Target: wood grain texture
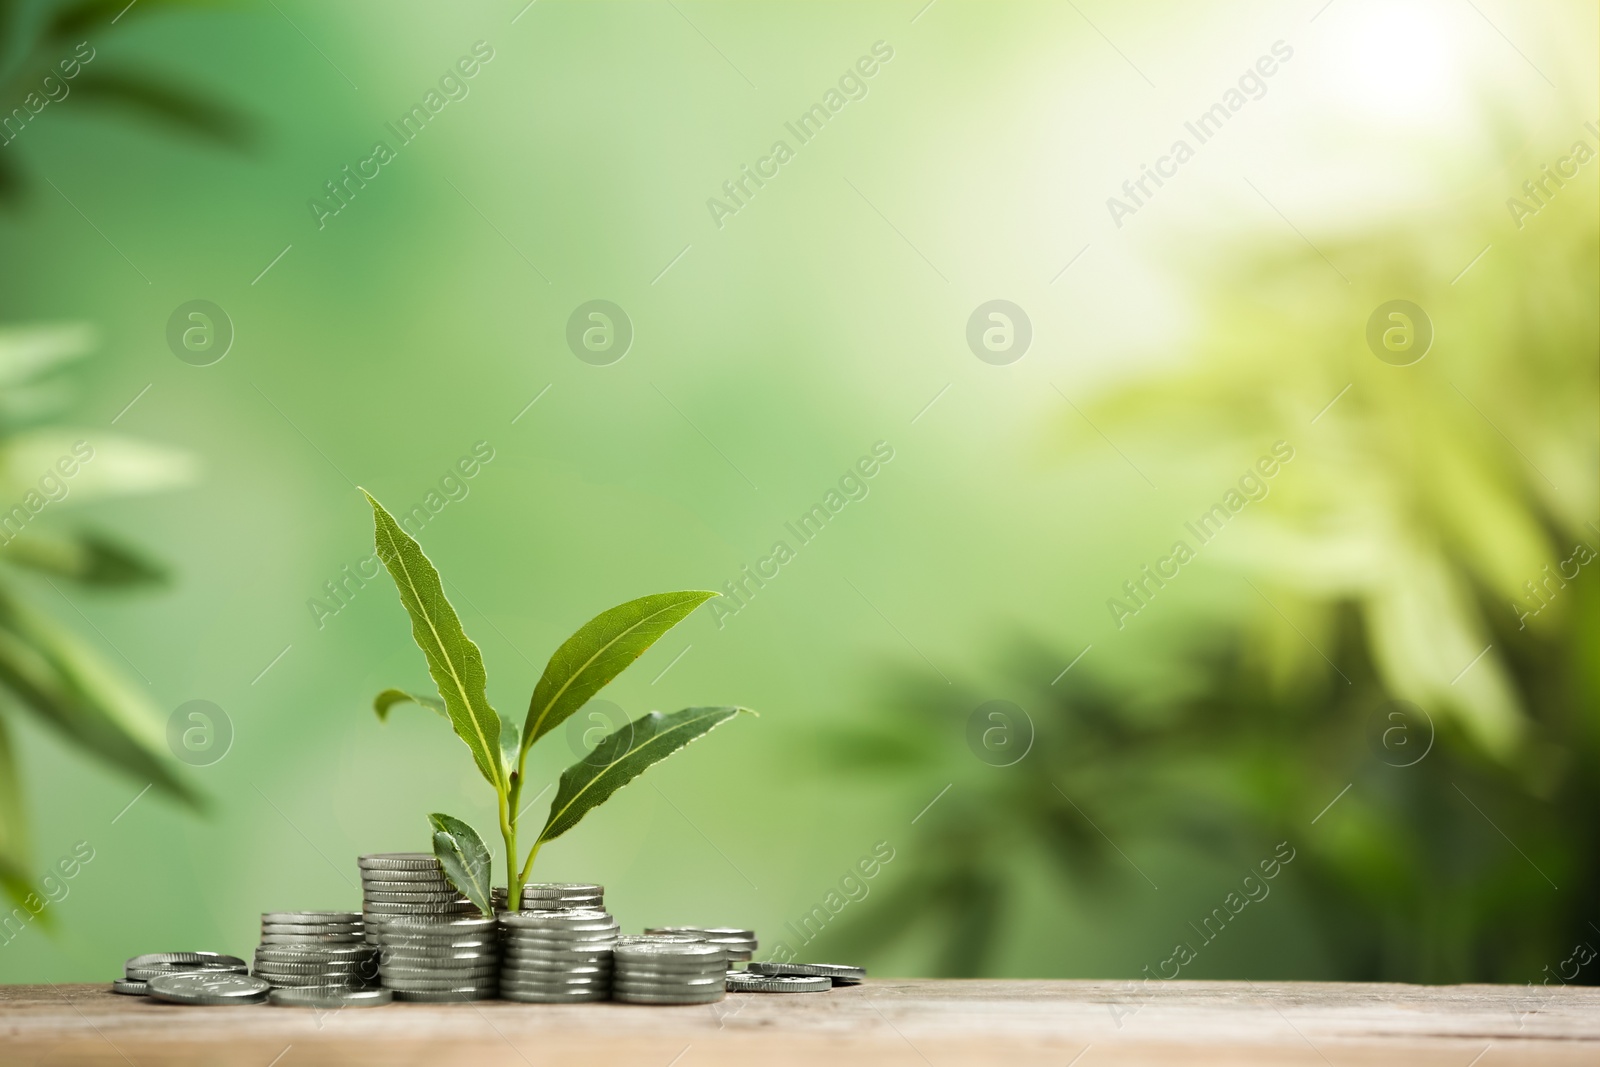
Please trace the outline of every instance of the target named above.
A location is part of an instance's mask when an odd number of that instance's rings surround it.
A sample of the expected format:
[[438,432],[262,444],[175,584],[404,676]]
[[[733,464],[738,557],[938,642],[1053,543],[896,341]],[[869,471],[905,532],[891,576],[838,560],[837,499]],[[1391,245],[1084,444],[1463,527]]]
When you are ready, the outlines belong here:
[[1011,1067],[1092,1067],[1187,1064],[1244,1067],[1267,1064],[1318,1067],[1499,1067],[1509,1065],[1600,1065],[1600,988],[1307,983],[1169,982],[1143,989],[1124,982],[988,980],[878,980],[817,995],[732,995],[717,1005],[661,1008],[611,1004],[533,1006],[494,1001],[455,1006],[403,1005],[328,1013],[272,1007],[190,1008],[112,994],[107,986],[0,986],[0,1062],[9,1067],[52,1065],[216,1067],[311,1067],[315,1065],[526,1067],[573,1063],[603,1067],[703,1067],[738,1063],[745,1067],[942,1067],[963,1063]]

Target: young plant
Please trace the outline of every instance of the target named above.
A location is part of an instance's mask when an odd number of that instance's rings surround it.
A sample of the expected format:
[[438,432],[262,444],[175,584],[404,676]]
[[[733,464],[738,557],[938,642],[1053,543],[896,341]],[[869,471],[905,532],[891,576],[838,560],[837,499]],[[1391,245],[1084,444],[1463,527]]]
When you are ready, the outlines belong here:
[[[457,615],[444,593],[438,573],[416,542],[371,495],[362,491],[373,508],[377,554],[393,578],[438,692],[438,697],[388,688],[374,699],[374,710],[382,721],[395,704],[409,702],[431,709],[447,719],[468,748],[479,771],[495,789],[505,849],[509,907],[516,908],[540,846],[571,829],[589,812],[650,766],[747,709],[733,706],[691,707],[666,715],[653,711],[603,738],[591,753],[562,773],[545,823],[523,862],[519,864],[518,833],[519,800],[529,748],[572,715],[665,633],[716,592],[686,591],[653,594],[613,607],[585,623],[555,651],[535,687],[522,729],[491,707],[486,696],[486,675],[479,647],[465,635]],[[452,884],[489,915],[492,854],[476,831],[462,820],[438,813],[430,815],[434,850]]]

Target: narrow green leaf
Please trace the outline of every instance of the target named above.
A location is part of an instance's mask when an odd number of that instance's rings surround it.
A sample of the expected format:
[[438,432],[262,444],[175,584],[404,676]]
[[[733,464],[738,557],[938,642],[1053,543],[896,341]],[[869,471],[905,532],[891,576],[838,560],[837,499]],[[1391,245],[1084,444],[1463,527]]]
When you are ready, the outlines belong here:
[[452,885],[475,904],[485,916],[493,916],[490,887],[492,856],[479,835],[471,826],[462,821],[441,813],[431,813],[428,819],[434,830],[433,839],[434,852]]
[[373,707],[380,721],[386,721],[389,711],[394,705],[404,703],[413,703],[433,711],[448,720],[449,716],[444,703],[439,698],[422,694],[415,694],[396,688],[390,688],[381,692],[374,698]]
[[583,625],[555,651],[534,690],[523,730],[522,751],[526,751],[538,738],[561,724],[650,647],[658,638],[707,600],[720,594],[707,591],[681,591],[648,595],[606,610]]
[[690,707],[667,715],[654,711],[624,726],[601,741],[589,755],[563,772],[539,843],[550,840],[572,828],[581,818],[650,766],[742,712],[754,714],[750,709],[732,706]]
[[362,490],[374,512],[376,551],[392,577],[412,623],[413,636],[424,655],[455,732],[465,741],[482,775],[502,793],[507,785],[500,750],[500,718],[486,697],[486,675],[479,647],[465,635],[457,615],[444,593],[438,573],[418,544],[370,494]]
[[108,69],[96,64],[95,68],[82,72],[72,90],[82,98],[120,107],[170,126],[182,133],[240,148],[248,146],[253,140],[252,125],[243,115],[231,108],[214,103],[198,92],[137,71]]

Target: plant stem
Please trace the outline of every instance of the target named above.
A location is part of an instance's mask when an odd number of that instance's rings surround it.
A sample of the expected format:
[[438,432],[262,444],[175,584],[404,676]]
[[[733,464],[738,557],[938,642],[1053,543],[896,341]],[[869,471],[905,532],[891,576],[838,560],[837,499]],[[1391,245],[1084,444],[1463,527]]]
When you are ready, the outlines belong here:
[[535,859],[539,850],[541,842],[536,841],[530,851],[519,878],[519,885],[525,884],[527,880]]
[[[520,909],[522,879],[518,876],[517,865],[517,814],[514,806],[516,802],[515,796],[503,792],[499,794],[501,831],[506,850],[506,864],[508,883],[507,908],[514,911]],[[517,792],[513,787],[511,794]]]

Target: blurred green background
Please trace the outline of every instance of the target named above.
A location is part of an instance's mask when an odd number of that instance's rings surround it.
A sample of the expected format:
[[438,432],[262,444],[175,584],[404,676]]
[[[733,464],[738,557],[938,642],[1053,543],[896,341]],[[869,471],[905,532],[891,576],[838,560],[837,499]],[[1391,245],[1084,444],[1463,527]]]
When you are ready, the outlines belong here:
[[[105,980],[135,952],[195,948],[245,953],[262,910],[354,907],[357,853],[427,848],[425,813],[443,809],[492,827],[492,802],[461,747],[431,715],[372,716],[377,689],[427,681],[394,590],[380,577],[330,616],[310,604],[372,549],[361,484],[398,511],[420,501],[480,441],[494,457],[420,532],[487,664],[495,705],[516,710],[557,642],[601,608],[658,588],[722,588],[785,539],[797,554],[723,626],[703,608],[604,693],[629,715],[714,702],[760,710],[670,761],[539,855],[535,879],[600,881],[624,927],[695,922],[754,926],[766,947],[862,961],[879,973],[1113,977],[1180,976],[1594,982],[1578,945],[1600,945],[1600,724],[1597,457],[1596,5],[1397,2],[678,4],[154,4],[4,4],[7,126],[1,348],[6,508],[75,440],[98,449],[76,483],[1,551],[5,748],[0,858],[18,896],[86,841],[94,856],[0,946],[4,981]],[[220,706],[234,735],[222,759],[192,768],[166,757],[167,718],[191,699]],[[568,316],[594,298],[622,307],[635,336],[620,362],[594,366],[567,347]],[[168,318],[197,298],[223,308],[235,336],[221,361],[193,366],[168,347]],[[1421,360],[1397,367],[1368,348],[1368,318],[1395,298],[1423,308],[1433,339]],[[974,308],[1000,298],[1024,310],[1032,342],[1014,363],[981,360],[966,339]],[[785,531],[881,441],[894,455],[809,545]],[[1280,442],[1294,455],[1203,545],[1187,529]],[[477,45],[493,54],[409,144],[389,130]],[[788,129],[876,45],[879,65],[805,144]],[[320,225],[310,202],[383,140],[395,156]],[[782,139],[794,155],[729,215],[707,206]],[[95,57],[36,115],[25,100],[83,40]],[[1195,149],[1162,184],[1124,193],[1182,137]],[[1240,104],[1203,145],[1186,127],[1233,90]],[[555,742],[534,753],[528,796],[574,757]],[[1288,855],[1260,902],[1232,905],[1261,861]],[[19,690],[31,670],[65,681],[53,697]],[[873,849],[892,858],[870,879],[842,882]],[[125,717],[120,733],[83,718],[87,706]],[[1173,576],[1165,559],[1180,538],[1197,551]]]

